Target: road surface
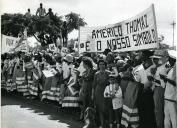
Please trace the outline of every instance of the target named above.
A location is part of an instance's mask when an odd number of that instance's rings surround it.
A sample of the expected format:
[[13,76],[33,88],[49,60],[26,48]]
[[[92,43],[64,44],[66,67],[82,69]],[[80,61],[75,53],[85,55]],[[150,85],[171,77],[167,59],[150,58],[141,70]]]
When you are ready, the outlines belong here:
[[83,124],[82,123],[77,121],[76,117],[72,115],[70,115],[61,111],[62,110],[56,107],[53,107],[53,105],[45,104],[41,102],[39,104],[39,101],[28,100],[20,97],[13,94],[6,93],[2,92],[1,97],[1,127],[4,128],[82,128],[83,126]]

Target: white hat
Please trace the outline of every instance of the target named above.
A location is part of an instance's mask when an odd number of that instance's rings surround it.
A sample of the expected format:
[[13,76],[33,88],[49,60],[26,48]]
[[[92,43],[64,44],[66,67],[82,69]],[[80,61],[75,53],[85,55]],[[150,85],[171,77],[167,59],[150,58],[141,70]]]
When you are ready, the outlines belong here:
[[176,59],[177,57],[177,51],[173,50],[168,50],[168,53],[170,57]]
[[155,49],[154,54],[153,56],[150,56],[150,58],[160,58],[167,57],[168,56],[168,52],[165,50],[156,50]]
[[66,60],[68,62],[72,63],[74,58],[73,57],[71,54],[67,54],[64,58],[64,60]]

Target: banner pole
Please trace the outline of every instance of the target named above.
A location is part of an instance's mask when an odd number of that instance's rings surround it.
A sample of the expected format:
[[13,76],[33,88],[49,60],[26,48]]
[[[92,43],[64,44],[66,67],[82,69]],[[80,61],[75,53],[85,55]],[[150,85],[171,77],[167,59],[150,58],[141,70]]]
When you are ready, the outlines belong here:
[[80,26],[79,28],[78,31],[79,29],[78,34],[79,34],[78,37],[78,51],[80,54]]
[[160,46],[159,43],[158,38],[157,25],[156,21],[155,8],[153,3],[152,5],[153,15],[155,28],[156,33],[157,37],[157,41],[156,39],[158,46],[158,50]]

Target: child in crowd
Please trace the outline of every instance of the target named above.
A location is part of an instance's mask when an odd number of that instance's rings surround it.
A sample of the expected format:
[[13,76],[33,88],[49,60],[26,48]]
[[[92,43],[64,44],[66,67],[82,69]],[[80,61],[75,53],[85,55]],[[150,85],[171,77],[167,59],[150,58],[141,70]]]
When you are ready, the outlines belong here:
[[[111,75],[109,77],[109,82],[110,84],[105,88],[104,95],[106,102],[105,102],[108,108],[106,108],[110,111],[108,112],[109,116],[109,124],[110,128],[113,128],[113,117],[115,117],[115,121],[117,126],[116,127],[116,128],[120,128],[122,108],[122,91],[119,85],[116,80],[116,77],[115,77]],[[114,113],[115,115],[112,114]]]

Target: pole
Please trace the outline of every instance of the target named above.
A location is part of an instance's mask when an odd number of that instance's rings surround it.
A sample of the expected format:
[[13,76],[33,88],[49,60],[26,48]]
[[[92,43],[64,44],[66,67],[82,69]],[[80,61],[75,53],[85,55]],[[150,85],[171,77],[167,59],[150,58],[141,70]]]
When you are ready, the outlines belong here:
[[173,20],[173,23],[171,24],[173,27],[173,48],[174,46],[174,28],[176,24]]
[[153,3],[151,6],[153,13],[154,22],[155,30],[156,37],[155,38],[157,39],[155,39],[157,43],[157,49],[161,48],[160,47],[160,41],[158,39],[157,24],[156,19],[155,8]]

